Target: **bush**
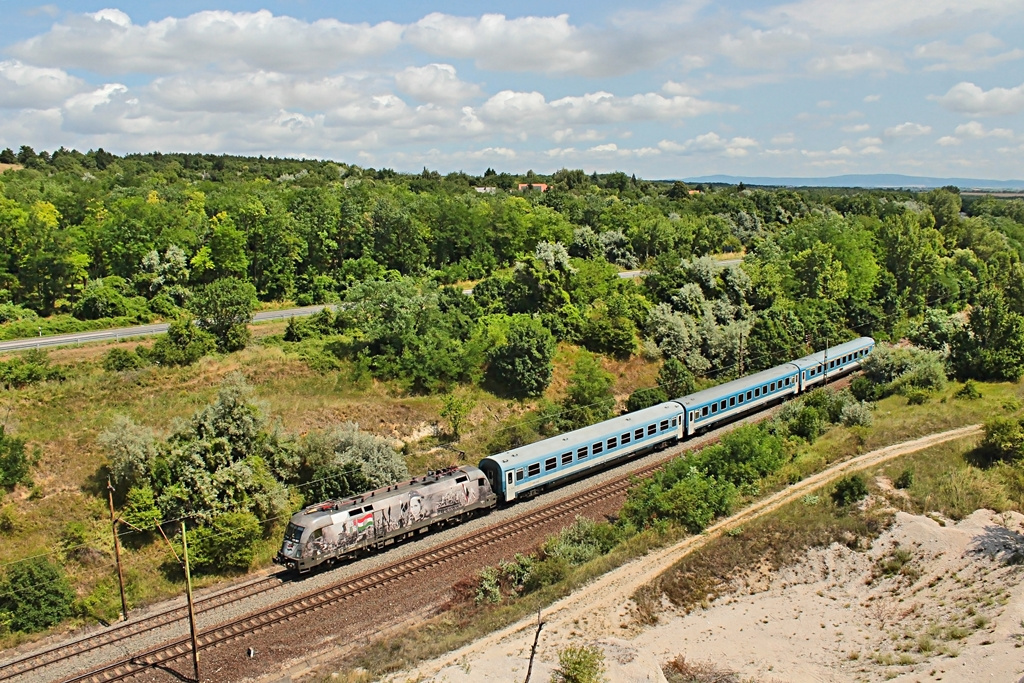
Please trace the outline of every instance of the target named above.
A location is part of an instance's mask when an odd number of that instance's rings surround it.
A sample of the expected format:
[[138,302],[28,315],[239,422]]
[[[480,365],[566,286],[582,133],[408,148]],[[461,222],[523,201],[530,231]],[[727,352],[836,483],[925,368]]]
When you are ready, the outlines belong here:
[[0,385],[7,389],[18,388],[44,381],[62,381],[67,378],[64,369],[58,366],[52,366],[46,353],[37,349],[33,349],[25,354],[8,361],[0,361]]
[[25,451],[25,440],[7,435],[5,431],[5,426],[0,425],[0,487],[12,487],[18,484],[31,485],[30,471],[34,458],[28,456]]
[[982,394],[974,380],[968,379],[960,389],[955,394],[956,398],[968,400],[976,400],[982,398]]
[[565,557],[555,556],[546,558],[534,564],[529,575],[524,582],[524,590],[529,593],[557,583],[566,578],[572,569]]
[[38,316],[34,311],[15,304],[6,303],[0,305],[0,324],[19,321],[36,319]]
[[203,526],[189,531],[190,564],[197,572],[220,573],[247,570],[253,561],[262,530],[259,520],[253,514],[246,512],[227,512],[213,518],[210,526]]
[[873,416],[869,405],[863,402],[853,402],[844,404],[840,417],[841,424],[848,427],[861,426],[870,426],[873,420]]
[[985,436],[981,444],[981,449],[988,461],[994,462],[1003,460],[1013,462],[1024,456],[1024,421],[1001,417],[997,417],[984,424]]
[[125,499],[125,504],[123,512],[123,520],[136,529],[147,531],[155,529],[157,524],[161,521],[161,514],[156,505],[154,492],[150,486],[144,485],[130,488]]
[[562,557],[570,566],[578,566],[609,552],[618,542],[621,537],[621,531],[609,524],[595,522],[587,518],[577,517],[574,523],[549,539],[542,547],[545,557]]
[[[945,364],[942,354],[936,351],[928,351],[912,347],[899,348],[879,344],[866,359],[863,366],[865,379],[875,385],[872,399],[879,399],[897,392],[905,394],[911,390],[934,391],[941,390],[946,384]],[[864,400],[869,397],[863,396],[864,382],[855,382],[856,386],[851,386],[858,398]]]
[[833,502],[838,506],[845,507],[857,502],[868,495],[868,490],[867,485],[863,477],[859,473],[842,477],[836,484],[831,495]]
[[633,392],[629,397],[626,404],[626,411],[633,412],[659,404],[668,401],[669,397],[661,387],[650,387],[646,388],[641,388]]
[[138,354],[119,347],[116,347],[109,350],[103,357],[103,368],[109,372],[119,372],[137,369],[145,365],[145,360]]
[[170,324],[169,328],[167,333],[158,337],[152,348],[146,355],[152,361],[163,365],[174,366],[187,366],[195,363],[204,356],[214,352],[218,346],[212,334],[196,327],[191,316],[185,315]]
[[559,650],[559,667],[553,674],[551,679],[552,683],[599,683],[605,680],[605,668],[603,651],[599,647],[591,645],[569,646]]
[[894,484],[897,488],[903,490],[908,489],[914,484],[914,471],[908,468],[902,471],[895,481]]
[[46,558],[38,557],[10,565],[0,587],[0,610],[11,613],[10,628],[15,631],[32,632],[43,630],[71,616],[75,597],[64,571],[59,565],[49,562]]
[[930,392],[922,389],[914,388],[905,388],[902,392],[907,399],[909,405],[922,405],[927,402]]

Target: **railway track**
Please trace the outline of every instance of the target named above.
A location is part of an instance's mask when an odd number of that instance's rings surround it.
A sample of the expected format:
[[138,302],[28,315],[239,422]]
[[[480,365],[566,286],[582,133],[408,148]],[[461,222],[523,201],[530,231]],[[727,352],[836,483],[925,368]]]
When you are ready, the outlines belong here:
[[[221,624],[198,635],[200,652],[264,630],[273,626],[382,588],[417,573],[504,541],[542,524],[578,513],[580,509],[623,494],[629,486],[632,478],[646,476],[662,466],[666,459],[659,457],[659,461],[613,478],[579,495],[552,502],[515,519],[500,523],[443,545],[428,549],[387,566],[365,572],[328,587],[288,600],[247,616]],[[112,662],[99,668],[65,679],[62,683],[108,683],[127,680],[147,671],[169,668],[172,662],[185,659],[191,652],[190,637],[183,637],[150,649]]]
[[[138,621],[121,622],[102,632],[0,664],[0,680],[9,681],[31,674],[34,680],[46,668],[69,659],[102,649],[169,625],[187,618],[187,606],[181,606],[150,615]],[[202,613],[234,603],[273,589],[283,583],[278,573],[215,593],[196,602],[197,613]]]

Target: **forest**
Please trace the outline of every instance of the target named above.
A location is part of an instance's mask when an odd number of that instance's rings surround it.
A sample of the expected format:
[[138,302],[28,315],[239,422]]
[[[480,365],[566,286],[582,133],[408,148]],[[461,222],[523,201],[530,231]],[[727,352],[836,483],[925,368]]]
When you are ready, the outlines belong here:
[[[949,379],[1015,383],[1024,373],[1024,200],[962,195],[956,187],[924,191],[707,186],[564,169],[554,173],[406,174],[329,161],[186,154],[111,154],[101,150],[39,152],[23,146],[0,157],[15,166],[0,175],[0,339],[165,320],[172,326],[151,344],[105,350],[98,373],[168,373],[258,345],[278,347],[318,375],[386,386],[393,396],[439,398],[449,440],[456,443],[469,426],[470,391],[521,407],[464,461],[606,418],[617,410],[635,410],[862,335],[904,347],[883,347],[869,373],[838,404],[823,398],[787,413],[785,429],[755,448],[735,441],[699,462],[707,476],[672,470],[650,487],[692,486],[692,498],[706,500],[716,481],[740,488],[781,467],[783,450],[772,439],[814,439],[829,423],[862,424],[860,403],[898,394],[919,403]],[[387,484],[409,474],[407,458],[382,439],[348,424],[288,431],[252,398],[252,386],[232,375],[209,401],[169,428],[122,415],[102,418],[94,440],[106,461],[88,477],[112,478],[117,507],[134,528],[146,531],[162,520],[197,519],[197,566],[213,573],[246,570],[256,559],[261,538],[271,545],[281,519],[304,502]],[[28,613],[12,602],[13,586],[60,582],[46,559],[8,571],[0,592],[0,627],[32,632],[74,614],[73,598]],[[80,370],[35,352],[0,359],[0,383],[12,406],[25,406],[21,392],[66,382]],[[41,444],[0,427],[0,496],[34,490]],[[248,324],[254,309],[291,303],[332,305],[255,342]],[[656,366],[657,380],[616,402],[606,364],[636,359]],[[1010,422],[993,432],[1008,458],[1024,454],[1020,424]],[[91,544],[86,526],[61,530],[65,553]],[[18,506],[0,501],[0,534],[16,534]],[[563,386],[552,388],[560,349],[573,349]],[[627,516],[640,528],[653,503],[632,498]],[[106,491],[89,494],[106,505]]]

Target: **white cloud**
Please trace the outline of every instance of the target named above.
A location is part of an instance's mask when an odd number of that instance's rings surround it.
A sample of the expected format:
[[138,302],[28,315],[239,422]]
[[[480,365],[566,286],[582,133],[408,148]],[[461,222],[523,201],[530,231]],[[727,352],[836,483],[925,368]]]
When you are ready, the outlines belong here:
[[792,133],[785,133],[783,134],[777,135],[771,138],[771,143],[778,145],[791,144],[796,141],[796,136]]
[[544,73],[570,73],[594,76],[621,75],[658,62],[678,52],[678,37],[657,22],[640,23],[611,30],[577,27],[570,23],[568,13],[552,17],[529,16],[510,19],[502,14],[485,14],[479,17],[461,17],[435,12],[404,28],[403,39],[411,45],[430,54],[452,58],[473,59],[479,68],[498,71],[528,71]]
[[510,129],[524,131],[545,125],[561,128],[568,124],[580,124],[589,125],[646,121],[673,121],[681,118],[729,110],[733,107],[686,96],[665,97],[655,92],[622,97],[605,92],[590,93],[582,96],[570,96],[548,102],[540,92],[519,92],[507,90],[493,95],[474,113],[480,120]]
[[445,64],[430,64],[422,67],[409,67],[399,72],[395,77],[396,86],[400,91],[421,101],[442,104],[452,104],[480,96],[482,92],[479,86],[461,81],[456,74],[456,70],[453,66]]
[[943,96],[932,96],[928,98],[936,101],[949,110],[979,116],[1016,114],[1024,111],[1024,84],[1011,88],[996,87],[986,91],[971,82],[961,82],[954,86]]
[[791,57],[804,53],[811,48],[811,40],[807,34],[793,31],[787,28],[766,31],[748,28],[742,29],[734,34],[725,34],[719,40],[718,50],[735,64],[745,68],[783,68]]
[[844,52],[812,59],[808,64],[809,70],[817,74],[847,74],[868,71],[882,72],[903,69],[902,61],[885,49],[879,48],[872,48],[867,50],[857,51],[848,50]]
[[1002,128],[987,129],[984,125],[976,121],[972,121],[967,123],[958,125],[954,131],[956,135],[971,138],[978,138],[991,137],[1011,139],[1014,137],[1013,131],[1008,129]]
[[92,14],[72,15],[63,23],[55,24],[48,32],[14,45],[7,51],[25,60],[48,66],[69,66],[104,73],[172,73],[218,64],[230,69],[247,68],[275,71],[311,71],[328,69],[355,59],[378,55],[391,50],[399,44],[402,28],[396,23],[348,24],[330,18],[308,22],[262,10],[255,12],[204,11],[181,18],[170,17],[143,25],[135,25],[128,15],[117,9],[106,9]]
[[883,153],[883,149],[876,145],[870,145],[862,148],[860,151],[860,155],[874,155]]
[[686,83],[680,83],[669,80],[662,87],[662,92],[669,95],[689,95],[691,96],[699,94],[699,89],[696,88]]
[[41,68],[25,64],[17,60],[0,61],[0,107],[39,109],[45,109],[59,104],[68,97],[87,88],[86,84],[81,80],[60,69],[50,68]]
[[758,147],[758,141],[748,137],[741,137],[725,138],[714,132],[708,132],[681,143],[669,140],[663,140],[658,143],[658,148],[667,153],[682,155],[703,154],[718,154],[728,157],[742,157],[747,155],[750,148]]
[[567,141],[582,142],[587,142],[598,141],[604,139],[605,135],[594,129],[589,129],[581,131],[577,131],[571,128],[567,128],[555,131],[550,135],[551,139],[558,143]]
[[931,127],[926,125],[910,122],[906,122],[895,126],[884,129],[885,136],[890,137],[914,137],[927,134],[931,132]]
[[217,74],[201,73],[158,78],[146,90],[154,104],[178,111],[233,112],[274,111],[285,108],[311,110],[331,108],[351,102],[361,97],[361,85],[357,80],[339,76],[311,79],[301,78],[274,72],[257,71],[243,74]]
[[866,132],[872,127],[868,124],[853,124],[851,125],[843,126],[842,131],[846,132],[855,133]]
[[980,20],[1018,15],[1021,10],[1020,0],[933,0],[861,0],[857,2],[846,2],[831,0],[797,0],[762,12],[750,13],[751,17],[771,26],[784,25],[806,27],[819,34],[828,35],[861,36],[887,33],[901,29],[919,28],[932,30],[962,26],[968,18],[976,17]]
[[940,146],[953,146],[961,144],[961,140],[955,137],[951,136],[943,136],[938,139],[937,142]]
[[863,146],[878,146],[884,143],[883,142],[882,139],[877,137],[863,137],[858,140],[857,144]]
[[872,103],[880,101],[882,96],[879,94],[869,94],[862,99],[866,103]]
[[926,67],[926,71],[958,70],[963,71],[989,69],[1003,62],[1021,59],[1024,55],[1024,49],[1017,48],[992,54],[1004,45],[1002,41],[988,33],[979,33],[967,37],[961,45],[951,45],[943,41],[936,41],[917,46],[914,51],[914,58],[930,60],[937,62]]

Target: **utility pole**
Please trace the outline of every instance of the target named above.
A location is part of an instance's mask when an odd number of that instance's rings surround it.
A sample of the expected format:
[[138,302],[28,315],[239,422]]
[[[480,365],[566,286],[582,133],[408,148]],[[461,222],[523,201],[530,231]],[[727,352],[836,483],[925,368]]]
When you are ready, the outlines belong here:
[[739,334],[739,375],[741,378],[744,374],[744,367],[743,360],[744,352],[743,339],[743,335],[742,330]]
[[828,381],[828,357],[827,355],[829,346],[828,342],[828,338],[826,336],[825,341],[826,345],[824,351],[824,361],[823,365],[824,369],[823,386],[826,386]]
[[183,564],[185,576],[187,598],[189,614],[193,664],[196,683],[200,683],[198,644],[193,597],[191,582],[186,529],[184,520],[181,520],[181,527],[183,546],[183,553],[184,559]]
[[128,621],[128,612],[121,559],[119,538],[117,526],[117,520],[114,513],[113,492],[114,490],[109,477],[107,485],[109,506],[116,562],[118,574],[123,621]]

